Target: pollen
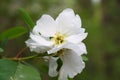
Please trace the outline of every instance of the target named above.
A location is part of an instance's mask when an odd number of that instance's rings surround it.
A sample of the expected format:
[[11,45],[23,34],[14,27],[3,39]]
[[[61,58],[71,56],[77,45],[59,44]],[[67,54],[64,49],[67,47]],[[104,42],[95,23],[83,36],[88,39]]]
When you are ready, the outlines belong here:
[[54,38],[55,43],[56,45],[60,45],[60,44],[64,43],[65,39],[64,41],[65,35],[59,34],[61,33],[56,33],[55,37]]

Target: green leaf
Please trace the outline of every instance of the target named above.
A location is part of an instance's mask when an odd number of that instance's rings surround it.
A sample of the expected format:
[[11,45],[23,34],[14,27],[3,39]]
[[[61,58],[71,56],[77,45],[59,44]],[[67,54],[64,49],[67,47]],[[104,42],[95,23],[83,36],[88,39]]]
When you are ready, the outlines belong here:
[[31,32],[32,28],[33,30],[34,25],[35,25],[33,21],[27,12],[22,8],[20,8],[19,11],[23,19],[27,24]]
[[1,48],[0,49],[0,53],[3,52],[5,51]]
[[26,33],[27,32],[26,28],[22,27],[15,27],[10,29],[9,29],[0,34],[0,40],[9,39],[7,40],[12,39],[13,39],[22,35]]
[[8,41],[8,39],[6,38],[2,40],[1,41],[0,47],[4,49]]
[[88,58],[84,55],[82,55],[82,58],[84,61],[88,61]]
[[0,62],[0,80],[41,80],[40,75],[37,70],[32,67],[29,65],[30,66],[23,64],[19,63],[21,62],[16,62],[14,61],[1,59]]

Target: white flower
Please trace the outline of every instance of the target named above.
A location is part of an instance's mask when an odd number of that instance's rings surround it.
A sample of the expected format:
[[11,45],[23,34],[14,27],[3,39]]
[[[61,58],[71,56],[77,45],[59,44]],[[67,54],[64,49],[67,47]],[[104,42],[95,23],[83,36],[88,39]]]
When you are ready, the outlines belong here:
[[[33,29],[33,30],[30,34],[30,39],[27,40],[26,43],[30,50],[35,52],[40,53],[48,52],[48,54],[53,54],[53,55],[58,57],[62,60],[63,64],[61,68],[60,67],[59,76],[59,80],[67,80],[68,77],[72,78],[79,73],[80,73],[85,66],[84,62],[82,60],[81,55],[85,53],[87,53],[85,44],[81,41],[86,38],[87,34],[86,32],[85,34],[85,29],[83,28],[81,28],[81,20],[79,16],[80,15],[75,15],[74,11],[71,9],[66,9],[64,10],[63,10],[55,20],[50,16],[48,15],[44,15],[37,21],[36,25]],[[57,68],[57,62],[56,62],[58,58],[52,57],[50,57],[49,62],[49,75],[52,76],[56,76],[57,74],[56,70]]]

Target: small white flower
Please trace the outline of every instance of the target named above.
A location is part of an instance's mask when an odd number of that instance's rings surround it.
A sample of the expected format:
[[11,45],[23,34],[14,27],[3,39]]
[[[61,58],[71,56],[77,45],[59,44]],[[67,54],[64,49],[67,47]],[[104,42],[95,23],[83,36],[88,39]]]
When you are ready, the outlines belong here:
[[[48,15],[44,15],[37,21],[36,25],[33,29],[33,30],[30,34],[30,39],[27,40],[26,43],[30,50],[35,52],[40,53],[48,52],[48,54],[53,54],[53,55],[58,57],[62,60],[63,64],[61,68],[60,67],[59,76],[59,80],[67,80],[68,77],[72,78],[79,73],[80,73],[85,66],[84,62],[82,60],[81,55],[85,53],[87,53],[85,44],[81,41],[84,40],[86,38],[87,34],[86,32],[85,34],[85,29],[83,28],[81,28],[81,20],[79,16],[80,15],[75,15],[74,11],[71,9],[66,9],[64,10],[63,10],[55,20],[50,16]],[[57,62],[56,62],[58,58],[52,57],[50,57],[49,60],[49,75],[52,76],[52,77],[57,75],[56,68],[57,70]]]

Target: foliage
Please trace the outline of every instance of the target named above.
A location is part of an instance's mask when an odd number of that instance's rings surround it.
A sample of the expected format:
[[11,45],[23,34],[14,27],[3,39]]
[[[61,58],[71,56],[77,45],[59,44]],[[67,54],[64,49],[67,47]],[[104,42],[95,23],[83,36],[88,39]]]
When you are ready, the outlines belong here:
[[30,32],[34,26],[34,22],[33,21],[27,12],[22,8],[20,8],[19,11],[21,15],[21,16],[26,23],[27,23],[29,30]]
[[0,34],[0,40],[9,39],[13,39],[18,37],[26,33],[26,31],[27,33],[26,28],[22,27],[16,27],[12,28],[8,30],[7,30]]
[[[8,58],[6,59],[0,59],[0,65],[1,63],[0,68],[0,80],[41,80],[39,72],[34,68],[32,66],[25,64],[23,64],[21,60],[20,63],[18,59],[18,61],[12,61],[12,59],[8,59]],[[7,40],[14,39],[23,35],[27,32],[26,28],[22,27],[15,27],[10,29],[9,29],[5,31],[0,34],[0,40],[2,41],[1,46],[3,47],[5,44],[7,38]],[[34,24],[28,14],[27,14],[21,7],[20,12],[23,18],[26,22],[31,28],[32,30],[32,28],[34,25]],[[0,48],[0,53],[5,51],[3,49],[3,48]],[[17,60],[17,55],[16,58],[15,60]],[[32,57],[27,57],[29,58],[33,57],[31,56]],[[19,57],[19,54],[18,55]]]
[[36,69],[29,65],[25,64],[15,61],[2,59],[0,61],[1,66],[0,64],[0,80],[41,80],[40,75]]

